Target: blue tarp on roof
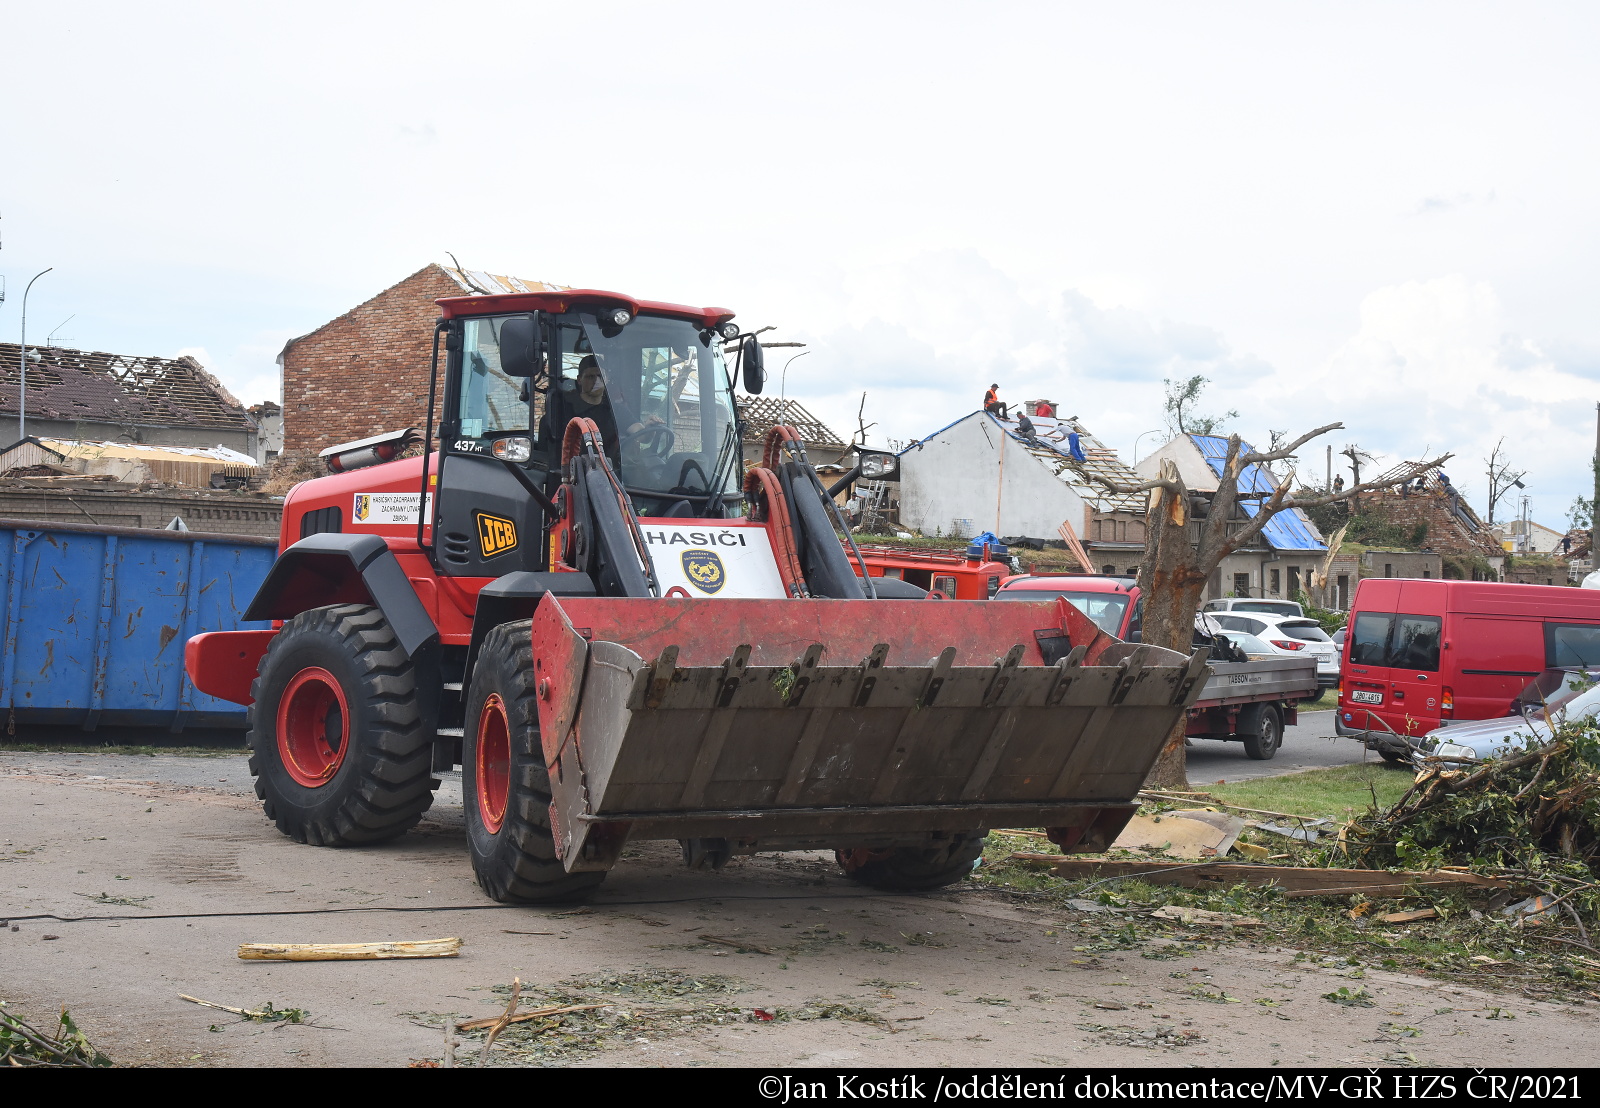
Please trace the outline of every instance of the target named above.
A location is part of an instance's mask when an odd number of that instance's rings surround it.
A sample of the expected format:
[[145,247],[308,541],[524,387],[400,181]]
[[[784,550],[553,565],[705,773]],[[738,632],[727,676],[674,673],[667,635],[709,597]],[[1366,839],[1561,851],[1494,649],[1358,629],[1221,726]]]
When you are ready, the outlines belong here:
[[[1297,509],[1278,513],[1265,524],[1261,533],[1263,539],[1276,550],[1326,551],[1327,547],[1316,537],[1315,532]],[[1228,439],[1217,436],[1192,434],[1188,436],[1215,472],[1222,476],[1228,450]],[[1272,493],[1277,483],[1258,465],[1252,464],[1243,468],[1238,480],[1238,489],[1241,496],[1252,493]],[[1241,500],[1238,504],[1252,518],[1259,512],[1260,500]],[[1248,443],[1241,443],[1241,454],[1253,449]]]

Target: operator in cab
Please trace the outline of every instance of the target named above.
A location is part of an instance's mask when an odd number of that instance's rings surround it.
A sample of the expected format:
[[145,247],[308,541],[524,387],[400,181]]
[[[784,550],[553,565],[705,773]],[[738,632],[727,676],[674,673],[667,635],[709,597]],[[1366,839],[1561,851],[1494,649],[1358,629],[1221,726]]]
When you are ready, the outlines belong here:
[[[550,408],[540,419],[539,439],[549,442],[554,431],[558,441],[569,421],[574,418],[588,418],[598,427],[608,457],[615,463],[619,462],[623,437],[619,432],[615,410],[607,390],[603,372],[596,356],[590,353],[579,361],[575,390],[571,393],[561,395],[559,401],[551,406],[559,409],[560,427],[552,428],[550,424]],[[634,422],[627,428],[626,435],[631,438],[651,423],[661,423],[660,417],[652,416],[641,422]]]

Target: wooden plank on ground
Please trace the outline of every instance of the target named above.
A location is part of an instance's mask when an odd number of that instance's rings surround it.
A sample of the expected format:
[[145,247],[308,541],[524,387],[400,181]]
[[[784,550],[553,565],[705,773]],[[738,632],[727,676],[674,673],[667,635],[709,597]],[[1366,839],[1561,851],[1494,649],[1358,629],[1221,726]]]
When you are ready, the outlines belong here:
[[1280,885],[1290,897],[1349,895],[1355,893],[1370,895],[1401,895],[1414,889],[1468,886],[1502,888],[1504,883],[1469,872],[1448,870],[1395,872],[1225,863],[1195,865],[1191,863],[1151,861],[1110,861],[1018,852],[1009,856],[1014,860],[1052,865],[1057,875],[1070,880],[1133,876],[1152,884],[1174,884],[1194,888],[1216,888],[1239,884]]
[[340,944],[284,944],[246,943],[239,947],[238,958],[248,960],[277,960],[300,961],[390,959],[402,958],[457,957],[463,940],[457,937],[430,940]]

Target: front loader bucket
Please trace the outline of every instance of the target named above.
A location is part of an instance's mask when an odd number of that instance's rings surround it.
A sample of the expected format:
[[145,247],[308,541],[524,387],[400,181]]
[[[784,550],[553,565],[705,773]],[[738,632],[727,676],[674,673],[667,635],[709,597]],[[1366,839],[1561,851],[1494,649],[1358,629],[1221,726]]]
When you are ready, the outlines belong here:
[[916,841],[930,832],[976,832],[999,826],[1046,827],[1065,849],[1105,849],[1134,810],[1134,798],[1176,720],[1203,688],[1205,658],[1111,639],[1066,601],[1016,602],[560,598],[550,595],[539,605],[532,629],[541,732],[553,795],[550,820],[567,870],[609,869],[627,838],[725,839],[733,850],[876,847]]

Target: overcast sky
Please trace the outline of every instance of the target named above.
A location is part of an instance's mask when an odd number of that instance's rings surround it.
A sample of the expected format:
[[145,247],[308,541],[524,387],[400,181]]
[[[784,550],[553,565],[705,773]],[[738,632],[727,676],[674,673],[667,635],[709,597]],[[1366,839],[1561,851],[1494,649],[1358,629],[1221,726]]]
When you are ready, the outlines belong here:
[[1483,457],[1499,436],[1528,475],[1535,517],[1557,528],[1587,478],[1600,385],[1600,328],[1592,270],[1598,246],[1596,7],[1582,4],[1245,4],[901,3],[796,4],[20,3],[4,0],[0,180],[0,337],[16,342],[23,285],[48,265],[29,302],[29,335],[76,346],[141,354],[195,353],[247,403],[276,396],[279,347],[451,250],[470,268],[730,309],[812,347],[788,372],[787,389],[848,436],[863,390],[876,436],[920,437],[975,408],[992,379],[1010,401],[1049,395],[1130,460],[1138,434],[1161,426],[1162,379],[1202,372],[1213,380],[1203,407],[1241,413],[1232,426],[1251,439],[1343,420],[1301,463],[1321,475],[1324,442],[1358,444],[1391,460],[1446,449],[1461,456],[1446,469],[1482,511]]

